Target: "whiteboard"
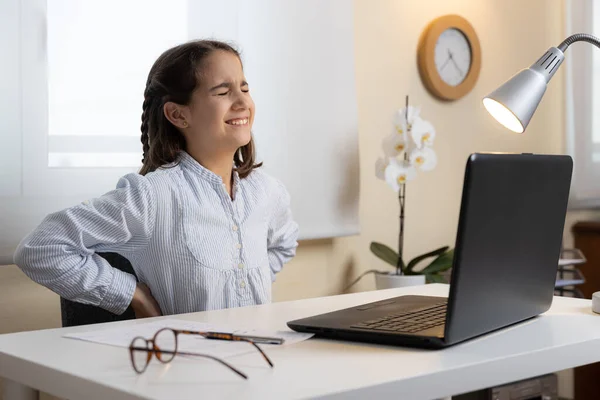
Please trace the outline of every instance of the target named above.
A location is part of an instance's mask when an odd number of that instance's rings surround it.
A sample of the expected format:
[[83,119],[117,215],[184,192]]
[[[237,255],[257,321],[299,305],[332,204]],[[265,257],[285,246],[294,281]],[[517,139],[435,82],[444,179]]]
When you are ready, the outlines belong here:
[[[328,238],[357,234],[359,230],[358,209],[359,174],[357,108],[354,53],[353,3],[343,0],[219,0],[188,1],[188,26],[190,39],[211,38],[232,42],[241,51],[246,75],[257,108],[253,130],[257,148],[258,161],[263,161],[265,171],[283,182],[291,196],[293,216],[300,226],[300,239]],[[41,47],[43,43],[30,43],[44,37],[30,32],[43,29],[43,20],[19,20],[19,0],[5,0],[0,5],[0,35],[15,39],[0,42],[0,54],[8,55],[0,68],[0,152],[0,265],[11,263],[13,251],[23,236],[36,227],[45,215],[113,189],[119,176],[130,171],[121,168],[68,170],[53,169],[47,173],[57,182],[44,188],[43,174],[27,164],[40,157],[32,157],[28,149],[35,147],[47,152],[47,141],[33,140],[28,126],[40,125],[35,113],[44,113],[43,90],[33,93],[33,82],[41,82],[45,65],[42,57],[23,58],[32,52],[19,46]],[[65,184],[75,179],[96,183],[92,186]],[[36,75],[27,80],[24,74]],[[36,187],[28,192],[22,188]]]

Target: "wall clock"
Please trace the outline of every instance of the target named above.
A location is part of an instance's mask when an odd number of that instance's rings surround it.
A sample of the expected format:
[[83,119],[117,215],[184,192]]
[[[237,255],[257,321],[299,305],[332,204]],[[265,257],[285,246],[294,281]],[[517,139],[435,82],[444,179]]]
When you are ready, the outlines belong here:
[[457,15],[446,15],[433,20],[422,33],[418,47],[418,67],[421,78],[428,91],[437,98],[450,101],[459,99],[471,91],[478,79],[481,67],[481,52],[479,40],[471,24],[465,19]]

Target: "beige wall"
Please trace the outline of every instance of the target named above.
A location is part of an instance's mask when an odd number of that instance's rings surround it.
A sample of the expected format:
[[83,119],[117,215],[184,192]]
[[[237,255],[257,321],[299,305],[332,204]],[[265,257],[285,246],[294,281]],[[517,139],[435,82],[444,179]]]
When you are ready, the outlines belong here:
[[[285,267],[274,286],[274,301],[338,294],[355,276],[369,268],[389,268],[369,252],[369,243],[374,240],[396,245],[398,230],[398,201],[395,194],[382,182],[374,178],[374,162],[381,153],[380,144],[383,137],[389,133],[391,113],[404,105],[405,95],[409,95],[411,104],[422,106],[422,116],[433,123],[437,130],[435,149],[439,158],[438,168],[431,172],[422,173],[407,188],[405,236],[405,255],[410,257],[443,245],[454,245],[465,160],[469,153],[477,151],[499,151],[557,153],[564,151],[563,138],[563,70],[557,73],[525,135],[510,134],[491,119],[481,105],[481,98],[521,68],[529,66],[550,46],[556,46],[563,38],[563,3],[558,0],[355,0],[356,65],[358,98],[360,146],[360,206],[361,234],[353,237],[301,242],[296,258]],[[416,48],[419,36],[426,25],[434,18],[448,13],[460,14],[472,23],[480,39],[483,57],[481,75],[473,91],[459,101],[444,103],[433,99],[421,84],[416,65]],[[0,333],[5,332],[59,326],[58,302],[55,295],[32,284],[14,267],[0,268]],[[569,213],[566,230],[566,243],[570,243],[568,229],[575,220],[591,216],[590,212]],[[354,291],[374,289],[373,278],[369,276],[354,287]]]
[[[312,243],[302,243],[297,258],[284,269],[274,287],[277,300],[333,294],[361,272],[373,268],[385,269],[389,267],[370,253],[368,244],[375,239],[396,247],[398,231],[398,199],[385,183],[374,177],[374,162],[381,154],[380,140],[390,132],[390,117],[395,110],[403,106],[405,96],[409,94],[411,103],[422,107],[422,116],[433,123],[437,131],[435,147],[439,160],[438,167],[433,171],[420,174],[407,188],[405,231],[405,255],[411,257],[442,245],[454,245],[465,162],[469,153],[477,151],[494,151],[559,153],[564,151],[563,71],[559,71],[553,79],[541,104],[525,134],[512,134],[494,122],[481,105],[481,99],[514,73],[532,63],[550,47],[558,45],[563,39],[563,3],[559,0],[423,0],[419,1],[377,0],[357,0],[355,4],[356,67],[359,108],[360,160],[360,208],[361,232],[359,236]],[[433,18],[449,13],[461,14],[472,23],[479,37],[482,50],[482,68],[479,80],[471,93],[456,102],[442,103],[430,96],[421,83],[416,64],[417,43],[423,29]],[[576,220],[595,215],[591,212],[569,212],[565,233],[565,245],[571,245],[570,227]],[[375,286],[372,276],[367,276],[354,290],[370,290]]]

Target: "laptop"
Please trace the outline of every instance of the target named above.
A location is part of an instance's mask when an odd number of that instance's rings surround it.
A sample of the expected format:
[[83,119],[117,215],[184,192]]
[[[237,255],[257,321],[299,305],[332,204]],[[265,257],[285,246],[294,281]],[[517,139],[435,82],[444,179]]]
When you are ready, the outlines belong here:
[[449,297],[405,295],[288,322],[288,326],[295,331],[313,333],[318,337],[423,348],[444,348],[538,316],[550,308],[552,301],[568,201],[573,164],[571,157],[563,155],[549,155],[490,153],[476,153],[469,156],[466,164],[450,286]]

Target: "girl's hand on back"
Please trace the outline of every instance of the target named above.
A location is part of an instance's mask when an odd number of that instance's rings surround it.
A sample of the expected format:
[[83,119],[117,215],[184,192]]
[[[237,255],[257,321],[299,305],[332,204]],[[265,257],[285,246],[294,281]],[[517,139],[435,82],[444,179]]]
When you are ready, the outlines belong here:
[[150,290],[146,284],[142,283],[138,283],[132,300],[131,305],[135,313],[136,318],[143,318],[161,316],[162,314],[160,307],[157,302],[152,295]]

